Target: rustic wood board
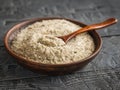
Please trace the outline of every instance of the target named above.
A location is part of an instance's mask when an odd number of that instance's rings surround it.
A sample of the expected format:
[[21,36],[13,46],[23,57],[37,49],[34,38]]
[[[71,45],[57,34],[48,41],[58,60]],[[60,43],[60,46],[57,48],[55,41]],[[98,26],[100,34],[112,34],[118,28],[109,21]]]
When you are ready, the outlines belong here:
[[[53,1],[46,0],[42,1],[36,0],[36,2],[32,1],[33,0],[28,0],[28,2],[27,4],[27,0],[26,1],[4,0],[6,1],[1,1],[0,10],[0,45],[3,45],[3,39],[5,34],[11,27],[17,23],[18,23],[23,20],[30,18],[39,17],[49,17],[56,16],[69,18],[77,20],[82,22],[86,24],[89,24],[98,22],[102,21],[107,18],[111,17],[115,17],[119,19],[120,14],[119,9],[120,9],[119,5],[120,1],[118,0],[113,0],[115,1],[109,0],[102,0],[98,1],[94,0],[84,0],[81,2],[78,0],[60,0],[62,1],[52,0]],[[101,31],[97,31],[102,35],[100,36],[105,36],[120,35],[120,29],[119,31],[120,23],[119,21],[116,25],[106,28]],[[9,3],[11,4],[8,4]]]
[[63,17],[74,19],[82,22],[86,24],[89,24],[102,21],[107,18],[112,17],[116,17],[119,21],[120,17],[120,0],[0,0],[0,54],[0,90],[119,90],[120,88],[120,29],[119,31],[120,26],[120,22],[117,23],[117,24],[99,31],[98,31],[102,37],[103,41],[103,44],[102,49],[98,56],[91,62],[82,69],[68,75],[58,76],[50,76],[38,74],[24,68],[18,64],[17,64],[15,59],[7,53],[4,46],[3,41],[4,36],[8,29],[17,23],[21,22],[21,21],[29,18],[38,17],[58,16]]
[[120,71],[119,73],[120,67],[120,60],[119,62],[120,54],[120,44],[119,39],[120,41],[120,36],[115,37],[116,36],[111,37],[104,37],[103,40],[103,46],[101,51],[97,57],[91,62],[81,70],[79,70],[75,72],[72,74],[60,76],[50,76],[38,74],[28,70],[27,69],[22,67],[15,62],[17,61],[6,52],[4,47],[0,47],[0,59],[1,57],[0,64],[0,88],[8,86],[10,88],[19,88],[17,87],[26,88],[45,88],[43,87],[49,88],[53,88],[57,87],[64,88],[81,88],[84,90],[94,90],[98,89],[103,90],[116,90],[120,88]]

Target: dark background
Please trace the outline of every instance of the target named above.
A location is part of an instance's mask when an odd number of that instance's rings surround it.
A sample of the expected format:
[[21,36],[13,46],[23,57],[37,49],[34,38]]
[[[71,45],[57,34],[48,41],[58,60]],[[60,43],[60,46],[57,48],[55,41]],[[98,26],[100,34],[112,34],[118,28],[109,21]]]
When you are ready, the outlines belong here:
[[117,18],[119,21],[120,17],[120,0],[0,0],[0,90],[120,90],[120,28],[120,22],[119,22],[115,25],[111,26],[100,31],[98,31],[101,36],[102,36],[103,44],[102,49],[98,56],[91,62],[81,70],[79,70],[73,73],[68,75],[58,76],[50,76],[38,74],[28,70],[27,69],[22,67],[18,64],[16,62],[14,58],[9,55],[8,54],[5,49],[4,46],[3,42],[3,38],[6,32],[11,27],[17,23],[21,21],[29,18],[40,17],[51,17],[56,16],[69,18],[77,20],[82,22],[86,24],[90,24],[102,21],[108,18],[113,17]]

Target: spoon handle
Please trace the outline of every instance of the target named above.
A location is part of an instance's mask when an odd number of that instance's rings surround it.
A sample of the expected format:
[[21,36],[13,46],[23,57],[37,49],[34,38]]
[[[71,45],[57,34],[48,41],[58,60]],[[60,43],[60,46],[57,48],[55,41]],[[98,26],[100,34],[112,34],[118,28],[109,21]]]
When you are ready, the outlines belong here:
[[113,18],[110,18],[100,23],[89,25],[78,30],[65,36],[64,37],[64,41],[66,42],[75,36],[83,32],[86,32],[87,31],[100,29],[111,25],[117,22],[117,19]]

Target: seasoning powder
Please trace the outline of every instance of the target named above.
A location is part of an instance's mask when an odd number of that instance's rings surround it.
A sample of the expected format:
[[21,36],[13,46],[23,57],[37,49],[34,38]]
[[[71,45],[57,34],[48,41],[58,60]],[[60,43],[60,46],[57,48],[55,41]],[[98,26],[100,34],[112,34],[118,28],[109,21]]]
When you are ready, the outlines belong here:
[[94,42],[92,38],[87,32],[79,34],[79,35],[70,40],[66,43],[61,39],[56,37],[66,35],[75,31],[81,28],[80,26],[73,23],[69,21],[62,19],[55,19],[53,20],[44,20],[40,22],[36,22],[26,27],[19,32],[12,42],[11,48],[16,54],[20,55],[29,60],[36,62],[47,64],[61,64],[73,62],[81,60],[91,55],[93,52],[95,48]]

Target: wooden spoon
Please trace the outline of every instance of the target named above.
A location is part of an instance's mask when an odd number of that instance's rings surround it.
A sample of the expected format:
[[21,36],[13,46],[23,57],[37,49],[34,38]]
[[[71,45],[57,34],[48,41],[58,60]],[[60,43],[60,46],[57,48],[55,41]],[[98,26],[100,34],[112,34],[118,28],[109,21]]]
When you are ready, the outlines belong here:
[[82,28],[78,30],[67,35],[58,37],[59,38],[61,38],[66,44],[67,42],[68,41],[77,35],[83,32],[86,32],[87,31],[100,29],[111,25],[117,22],[117,19],[113,18],[110,18],[100,23],[89,25]]

